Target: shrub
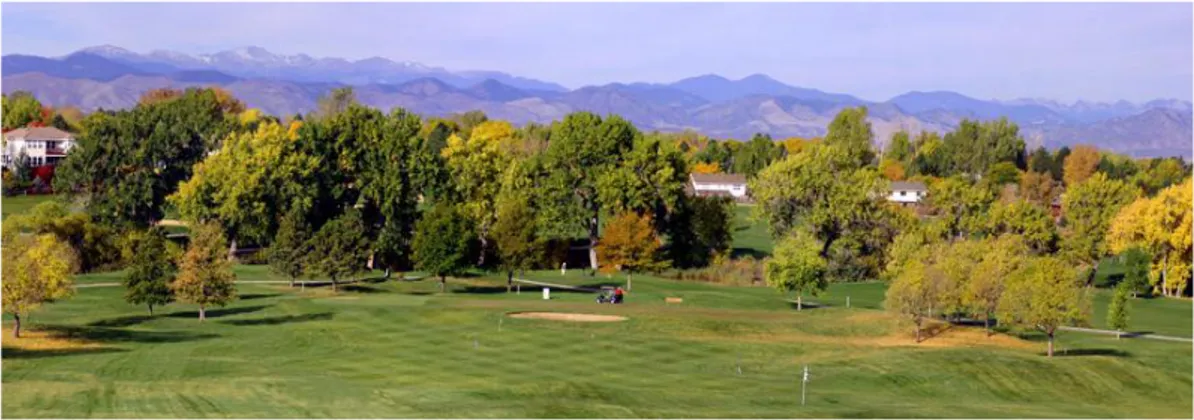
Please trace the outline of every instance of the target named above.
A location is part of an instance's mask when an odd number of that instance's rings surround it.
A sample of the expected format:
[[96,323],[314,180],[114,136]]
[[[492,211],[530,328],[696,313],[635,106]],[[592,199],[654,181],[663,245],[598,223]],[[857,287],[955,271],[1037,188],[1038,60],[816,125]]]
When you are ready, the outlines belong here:
[[698,269],[672,270],[664,273],[665,277],[681,280],[697,281],[736,286],[744,286],[765,287],[764,267],[767,259],[757,260],[749,256],[736,260],[729,259],[723,254],[716,256],[710,266]]

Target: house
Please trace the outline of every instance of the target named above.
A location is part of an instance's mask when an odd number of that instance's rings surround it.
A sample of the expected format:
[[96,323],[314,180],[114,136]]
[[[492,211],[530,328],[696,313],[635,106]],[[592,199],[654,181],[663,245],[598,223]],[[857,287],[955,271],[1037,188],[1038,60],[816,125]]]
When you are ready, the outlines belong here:
[[923,198],[927,195],[927,189],[924,183],[920,182],[913,182],[897,181],[891,183],[890,187],[891,191],[890,195],[887,197],[888,201],[894,202],[905,206],[909,206],[919,204]]
[[708,174],[692,173],[690,176],[690,181],[688,186],[692,195],[701,196],[728,196],[738,200],[747,200],[747,183],[744,175],[736,174]]
[[46,165],[56,165],[75,145],[75,138],[73,134],[53,127],[28,127],[10,131],[3,134],[4,142],[2,153],[2,165],[7,168],[22,152],[28,157],[30,166],[35,167]]

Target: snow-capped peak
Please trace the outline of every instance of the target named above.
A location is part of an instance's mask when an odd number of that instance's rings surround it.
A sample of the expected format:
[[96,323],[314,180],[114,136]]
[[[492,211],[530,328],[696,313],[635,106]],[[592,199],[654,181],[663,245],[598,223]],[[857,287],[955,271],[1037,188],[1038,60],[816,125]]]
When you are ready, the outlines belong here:
[[136,56],[137,54],[129,50],[109,44],[104,44],[106,45],[95,46],[82,49],[81,52],[85,52],[102,56],[114,56],[123,57]]

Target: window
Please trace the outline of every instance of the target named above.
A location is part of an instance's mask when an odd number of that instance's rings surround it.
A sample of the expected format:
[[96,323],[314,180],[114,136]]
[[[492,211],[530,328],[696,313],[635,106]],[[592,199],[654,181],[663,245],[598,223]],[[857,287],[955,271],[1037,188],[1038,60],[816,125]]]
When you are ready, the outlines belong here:
[[900,191],[899,194],[901,197],[906,196],[907,191]]

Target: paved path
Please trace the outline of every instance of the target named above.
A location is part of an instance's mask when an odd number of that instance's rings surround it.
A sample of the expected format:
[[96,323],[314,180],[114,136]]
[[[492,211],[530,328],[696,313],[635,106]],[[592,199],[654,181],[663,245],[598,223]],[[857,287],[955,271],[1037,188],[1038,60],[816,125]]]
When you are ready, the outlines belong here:
[[585,288],[581,287],[558,284],[534,281],[530,280],[516,278],[512,280],[517,283],[522,283],[564,289],[575,290],[595,293],[601,291],[597,289]]
[[[1149,333],[1141,333],[1125,332],[1121,334],[1123,338],[1144,338],[1160,340],[1183,342],[1194,342],[1194,339],[1190,338],[1160,335]],[[1119,333],[1113,330],[1093,329],[1089,328],[1071,327],[1067,327],[1063,326],[1058,328],[1067,331],[1083,332],[1090,333],[1110,335],[1115,335]]]

